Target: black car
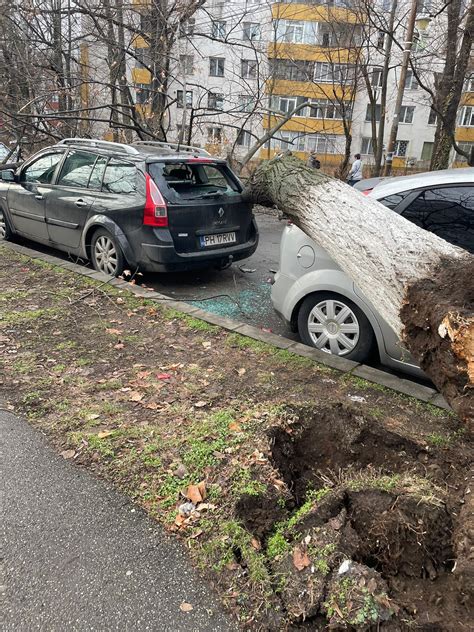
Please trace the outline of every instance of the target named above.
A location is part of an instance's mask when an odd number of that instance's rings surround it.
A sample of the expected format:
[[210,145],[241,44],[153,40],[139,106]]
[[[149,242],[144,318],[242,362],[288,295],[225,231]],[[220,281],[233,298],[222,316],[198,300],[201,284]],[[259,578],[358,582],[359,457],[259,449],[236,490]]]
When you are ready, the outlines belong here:
[[113,275],[120,275],[126,267],[155,272],[183,270],[211,266],[223,268],[233,262],[250,256],[258,246],[258,232],[251,204],[242,198],[242,185],[223,159],[214,158],[201,149],[158,142],[141,141],[131,145],[94,140],[72,138],[40,151],[15,170],[2,170],[0,185],[0,239],[7,239],[16,234],[90,260],[97,270]]

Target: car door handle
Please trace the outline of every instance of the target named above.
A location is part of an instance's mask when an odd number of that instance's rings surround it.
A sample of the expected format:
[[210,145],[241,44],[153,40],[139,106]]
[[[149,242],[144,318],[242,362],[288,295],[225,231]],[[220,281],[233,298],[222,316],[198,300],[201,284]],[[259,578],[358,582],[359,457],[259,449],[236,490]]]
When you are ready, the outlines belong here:
[[75,203],[76,206],[79,207],[83,207],[87,206],[87,202],[82,199],[78,199]]
[[45,197],[41,194],[35,194],[35,199],[39,200],[43,200],[44,198]]

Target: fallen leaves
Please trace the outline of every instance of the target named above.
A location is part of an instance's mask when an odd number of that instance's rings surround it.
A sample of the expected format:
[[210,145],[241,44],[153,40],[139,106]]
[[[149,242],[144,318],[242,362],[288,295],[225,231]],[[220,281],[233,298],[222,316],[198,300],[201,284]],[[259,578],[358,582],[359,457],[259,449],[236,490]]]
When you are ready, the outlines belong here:
[[170,374],[166,373],[159,373],[161,374],[157,374],[157,376],[156,376],[158,380],[167,380],[171,379],[172,376]]
[[186,492],[185,497],[189,500],[196,505],[201,502],[205,500],[206,496],[206,488],[205,483],[206,482],[202,481],[196,485],[189,485]]
[[180,605],[180,610],[183,612],[190,612],[193,610],[193,606],[189,603],[185,602],[182,602]]
[[143,393],[139,393],[138,391],[133,391],[129,393],[129,401],[135,402],[139,402],[143,399],[144,395]]
[[100,440],[101,439],[108,437],[114,434],[113,431],[102,431],[97,434],[97,436]]
[[240,368],[237,371],[237,375],[238,373],[239,377],[241,377],[246,374],[246,369],[244,368]]
[[111,335],[121,335],[123,332],[123,330],[121,330],[113,328],[106,328],[105,332]]
[[302,550],[298,545],[293,551],[293,563],[295,567],[298,571],[302,571],[305,568],[309,566],[311,562],[306,551]]
[[60,457],[61,455],[65,460],[70,459],[75,457],[76,451],[72,449],[68,449],[70,450],[65,450],[60,453]]

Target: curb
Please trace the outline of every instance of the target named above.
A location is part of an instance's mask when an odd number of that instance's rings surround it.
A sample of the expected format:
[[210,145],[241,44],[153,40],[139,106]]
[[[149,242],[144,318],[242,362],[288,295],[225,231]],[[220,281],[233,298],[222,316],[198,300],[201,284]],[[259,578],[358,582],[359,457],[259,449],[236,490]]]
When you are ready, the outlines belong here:
[[251,325],[216,315],[193,306],[189,303],[173,299],[155,291],[148,291],[139,286],[133,285],[120,279],[106,275],[70,261],[64,261],[57,257],[41,253],[27,247],[11,242],[2,242],[3,246],[34,259],[38,259],[52,265],[113,286],[131,293],[140,297],[159,302],[166,302],[166,306],[227,330],[288,351],[297,356],[308,358],[318,363],[352,376],[361,378],[375,384],[380,385],[394,391],[440,408],[450,411],[452,409],[439,392],[434,389],[385,372],[378,369],[336,356],[331,355],[285,338],[273,333],[263,331]]

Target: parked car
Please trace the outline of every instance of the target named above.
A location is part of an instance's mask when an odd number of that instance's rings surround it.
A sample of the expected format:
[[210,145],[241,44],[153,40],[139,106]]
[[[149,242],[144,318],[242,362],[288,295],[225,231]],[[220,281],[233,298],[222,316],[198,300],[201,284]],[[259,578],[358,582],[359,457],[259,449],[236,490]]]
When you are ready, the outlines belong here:
[[354,188],[358,190],[367,195],[371,191],[377,186],[383,182],[388,180],[390,177],[386,177],[378,176],[380,177],[366,178],[360,180],[354,184]]
[[[374,350],[378,350],[382,364],[417,375],[422,373],[392,330],[361,291],[320,246],[293,224],[284,229],[281,242],[280,265],[272,289],[273,306],[293,331],[297,331],[304,343],[330,353],[361,362],[366,361]],[[421,227],[474,254],[474,168],[440,171],[390,179],[377,185],[367,194]]]
[[258,232],[251,204],[243,200],[241,183],[225,162],[198,148],[167,143],[143,141],[130,145],[94,140],[72,138],[64,140],[34,155],[18,169],[2,171],[0,185],[0,239],[7,239],[16,234],[90,260],[97,270],[117,276],[127,267],[159,272],[212,266],[223,268],[232,262],[248,257],[257,249]]

